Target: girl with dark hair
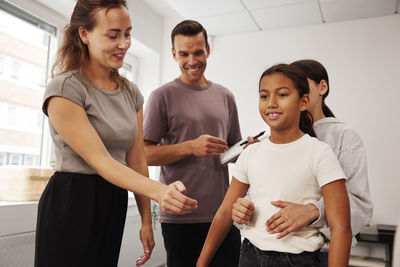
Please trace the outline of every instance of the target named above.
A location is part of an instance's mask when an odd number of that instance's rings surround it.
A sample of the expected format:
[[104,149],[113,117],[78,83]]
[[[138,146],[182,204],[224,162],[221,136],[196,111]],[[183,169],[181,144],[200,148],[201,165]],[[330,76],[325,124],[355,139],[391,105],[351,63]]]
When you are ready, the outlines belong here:
[[[314,122],[326,117],[336,117],[327,105],[326,106],[325,100],[329,93],[330,86],[329,85],[329,79],[327,71],[321,63],[315,60],[300,60],[290,64],[299,68],[306,74],[310,87],[310,106],[308,110],[313,114]],[[316,87],[320,87],[324,90],[321,92],[317,90],[311,90],[311,86]]]
[[[351,226],[353,236],[359,233],[369,222],[372,216],[373,206],[369,191],[367,168],[366,153],[361,139],[357,133],[342,122],[335,118],[333,113],[326,104],[325,100],[329,92],[329,79],[327,71],[321,63],[315,60],[308,59],[294,62],[291,65],[295,66],[304,72],[307,78],[310,89],[310,104],[308,108],[313,117],[314,121],[313,127],[317,138],[330,146],[335,154],[347,178],[346,183],[346,188],[348,193],[351,209]],[[281,238],[301,228],[310,224],[318,229],[324,236],[325,242],[320,254],[322,267],[328,266],[328,259],[329,241],[331,238],[331,233],[325,215],[323,198],[304,205],[276,199],[271,203],[280,209],[266,221],[267,231],[274,234],[279,233],[278,237]],[[252,203],[246,199],[240,197],[233,206],[233,220],[238,223],[246,224],[250,218],[254,207]],[[351,244],[356,245],[356,240],[354,236]],[[249,143],[254,143],[251,139]]]
[[271,134],[269,138],[248,147],[242,153],[234,166],[232,181],[223,202],[215,216],[196,266],[206,266],[224,238],[232,223],[232,206],[238,197],[243,197],[249,189],[249,195],[255,206],[253,220],[245,226],[241,233],[244,238],[242,245],[239,266],[243,267],[260,266],[320,266],[319,251],[324,241],[317,228],[305,227],[281,239],[265,230],[265,221],[276,212],[277,208],[269,204],[272,200],[281,199],[298,203],[306,203],[319,200],[323,196],[332,234],[331,244],[332,266],[347,266],[351,246],[350,211],[345,184],[345,176],[335,156],[329,146],[313,137],[312,118],[307,112],[309,104],[309,89],[306,75],[295,66],[283,64],[279,64],[268,69],[262,74],[259,85],[259,107],[260,115],[270,128]]
[[140,236],[144,252],[137,262],[139,266],[148,260],[154,246],[150,206],[150,199],[159,202],[162,210],[168,213],[187,214],[197,207],[197,202],[183,195],[186,187],[179,181],[167,186],[149,179],[147,164],[144,154],[144,146],[142,125],[143,111],[143,96],[135,85],[119,75],[118,71],[131,44],[131,27],[130,17],[124,0],[77,0],[69,25],[65,28],[63,43],[59,50],[53,70],[53,78],[46,89],[43,105],[43,112],[48,116],[51,135],[54,142],[56,159],[55,172],[44,191],[39,202],[36,237],[35,266],[39,267],[58,266],[117,266],[127,209],[127,190],[134,192],[142,222]]

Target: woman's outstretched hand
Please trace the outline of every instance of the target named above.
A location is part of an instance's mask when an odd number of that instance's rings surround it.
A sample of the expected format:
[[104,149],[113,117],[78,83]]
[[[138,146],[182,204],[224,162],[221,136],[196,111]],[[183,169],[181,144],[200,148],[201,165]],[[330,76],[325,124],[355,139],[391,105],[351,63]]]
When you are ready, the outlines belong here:
[[184,195],[186,189],[182,182],[176,180],[176,182],[169,184],[166,188],[161,197],[159,201],[160,207],[162,211],[171,214],[186,214],[191,213],[191,211],[197,208],[197,200],[192,199]]

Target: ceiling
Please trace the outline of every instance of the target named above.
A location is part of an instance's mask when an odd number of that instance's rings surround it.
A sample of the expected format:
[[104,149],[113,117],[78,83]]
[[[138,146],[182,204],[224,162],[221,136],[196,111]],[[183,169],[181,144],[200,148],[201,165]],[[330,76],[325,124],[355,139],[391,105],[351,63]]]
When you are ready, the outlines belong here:
[[400,11],[399,0],[200,0],[140,0],[164,18],[178,17],[185,19],[193,19],[199,21],[207,30],[210,35],[222,35],[276,29],[342,21],[397,14]]
[[[268,30],[342,21],[389,15],[400,13],[400,0],[200,0],[135,0],[142,2],[161,16],[166,19],[170,18],[183,19],[193,19],[198,21],[206,28],[209,35],[222,35],[249,32]],[[53,9],[66,17],[69,17],[75,4],[75,0],[36,0],[39,2]],[[127,0],[129,6],[130,4],[134,6],[134,0]]]

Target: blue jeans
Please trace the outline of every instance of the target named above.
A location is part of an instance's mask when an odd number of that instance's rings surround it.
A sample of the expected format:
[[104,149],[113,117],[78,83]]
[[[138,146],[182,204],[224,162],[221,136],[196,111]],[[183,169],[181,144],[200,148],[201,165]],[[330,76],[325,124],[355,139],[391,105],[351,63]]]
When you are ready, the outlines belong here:
[[322,267],[328,267],[328,252],[320,252],[321,266]]
[[263,251],[254,246],[248,239],[244,239],[242,243],[240,254],[239,263],[239,267],[290,267],[301,266],[316,267],[320,267],[319,250],[312,252],[305,252],[298,254],[287,253],[272,251]]

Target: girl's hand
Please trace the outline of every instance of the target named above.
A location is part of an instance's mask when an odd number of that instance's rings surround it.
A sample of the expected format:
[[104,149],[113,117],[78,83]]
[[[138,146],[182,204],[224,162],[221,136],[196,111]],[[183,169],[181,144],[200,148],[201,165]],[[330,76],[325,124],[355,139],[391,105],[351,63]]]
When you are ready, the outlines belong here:
[[255,206],[254,208],[254,203],[244,198],[238,198],[232,207],[232,220],[235,222],[242,224],[248,224],[252,215],[254,212]]
[[140,230],[140,239],[142,243],[144,251],[142,255],[136,260],[136,266],[140,266],[144,264],[150,257],[152,253],[152,251],[155,245],[153,233],[152,226],[151,224],[147,225],[142,225],[142,226]]
[[186,189],[182,182],[176,181],[166,187],[164,193],[163,191],[159,203],[162,211],[171,214],[187,214],[192,212],[190,211],[197,208],[197,200],[192,199],[184,195]]
[[312,204],[307,204],[303,205],[290,202],[282,201],[272,201],[271,204],[277,207],[281,208],[281,210],[270,217],[265,223],[267,232],[272,233],[270,234],[281,233],[277,236],[277,240],[278,239],[282,238],[290,233],[299,229],[307,225],[319,217],[319,212],[316,206]]

